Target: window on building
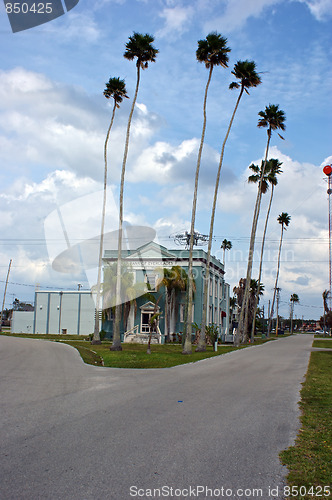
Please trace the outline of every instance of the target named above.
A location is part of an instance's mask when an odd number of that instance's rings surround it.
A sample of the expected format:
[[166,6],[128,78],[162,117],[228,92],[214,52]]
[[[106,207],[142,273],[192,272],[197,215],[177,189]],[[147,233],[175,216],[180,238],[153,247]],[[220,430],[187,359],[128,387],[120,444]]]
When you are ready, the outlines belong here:
[[209,283],[209,294],[212,298],[213,294],[213,280],[210,276]]
[[[185,320],[185,304],[180,304],[180,307],[179,312],[180,318],[179,318],[181,323],[183,323]],[[192,308],[192,322],[194,322],[194,314],[195,306],[193,303]]]
[[180,313],[180,322],[182,323],[184,322],[185,308],[185,304],[180,304],[179,315]]
[[144,281],[147,285],[149,290],[151,291],[155,291],[156,287],[156,276],[154,273],[148,272],[145,274]]
[[209,308],[209,323],[211,324],[213,321],[212,314],[213,308],[212,310],[212,305],[210,305]]
[[218,296],[218,281],[219,280],[215,279],[215,297],[217,300]]
[[214,312],[215,323],[219,324],[218,321],[217,307],[215,307]]

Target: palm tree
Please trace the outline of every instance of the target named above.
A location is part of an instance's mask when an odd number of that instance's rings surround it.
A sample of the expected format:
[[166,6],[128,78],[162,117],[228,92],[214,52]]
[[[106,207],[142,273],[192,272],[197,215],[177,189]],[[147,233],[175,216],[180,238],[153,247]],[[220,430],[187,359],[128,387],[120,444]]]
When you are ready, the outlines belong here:
[[162,276],[157,282],[156,288],[159,290],[161,286],[165,286],[165,322],[166,332],[165,332],[167,340],[169,340],[169,338],[173,324],[173,320],[176,314],[177,305],[176,296],[179,291],[184,291],[187,289],[188,281],[188,276],[184,269],[179,266],[173,266],[169,269],[165,267],[162,271]]
[[230,240],[224,239],[220,248],[223,250],[223,266],[225,270],[225,254],[226,250],[231,250],[232,246],[232,244]]
[[[126,330],[128,318],[133,307],[134,309],[134,315],[136,315],[137,307],[136,297],[138,297],[146,294],[146,283],[134,283],[134,274],[130,268],[125,265],[122,265],[121,270],[121,291],[120,289],[121,299],[120,310],[124,327]],[[103,304],[105,310],[111,310],[114,312],[116,304],[115,300],[116,296],[117,268],[117,264],[115,263],[111,265],[106,265],[104,268],[104,282],[102,287],[103,293]]]
[[[128,153],[131,122],[137,98],[140,80],[140,71],[148,68],[148,62],[155,62],[158,51],[153,46],[154,37],[148,34],[145,35],[134,32],[127,43],[124,57],[129,60],[133,60],[136,58],[137,77],[135,93],[128,120],[122,168],[121,175],[119,209],[119,226],[118,247],[117,270],[117,279],[116,292],[117,302],[120,296],[121,267],[122,247],[123,215],[123,198],[125,171]],[[122,350],[120,333],[121,307],[121,303],[116,303],[115,314],[115,318],[113,340],[110,350]]]
[[323,299],[324,311],[323,321],[324,329],[324,337],[326,334],[326,318],[328,314],[330,311],[328,304],[328,300],[330,297],[330,291],[325,289],[322,295]]
[[289,226],[291,218],[287,213],[283,212],[278,216],[277,220],[281,226],[281,231],[279,247],[277,265],[277,270],[273,297],[271,305],[270,316],[268,326],[268,337],[270,334],[272,321],[274,310],[274,305],[278,286],[278,282],[280,266],[280,260],[282,243],[284,231]]
[[291,304],[291,310],[290,327],[290,334],[294,333],[293,332],[293,321],[294,305],[299,302],[299,296],[295,293],[293,294],[292,294],[290,298]]
[[[269,183],[271,186],[271,193],[267,212],[265,222],[261,247],[260,263],[259,270],[259,274],[258,281],[261,281],[265,241],[268,224],[273,197],[274,193],[274,189],[278,182],[277,175],[279,175],[283,172],[280,168],[283,162],[280,162],[276,159],[270,159],[266,164],[264,180],[263,181],[267,182],[267,188]],[[256,315],[254,315],[253,326],[252,324],[251,340],[254,341],[254,335],[255,327]],[[259,297],[256,297],[255,309],[257,309]],[[248,177],[248,183],[250,180],[253,176]],[[262,193],[264,188],[264,183],[263,185]]]
[[259,299],[264,293],[264,286],[259,280],[251,279],[251,282],[249,292],[249,302],[248,317],[249,317],[248,321],[249,325],[254,325],[255,320],[256,316],[256,299],[258,298],[257,304],[258,302],[259,304]]
[[215,185],[215,188],[211,215],[209,236],[207,256],[206,273],[206,279],[204,284],[203,309],[202,334],[198,345],[195,351],[202,351],[206,350],[206,345],[204,344],[205,338],[204,332],[207,321],[208,299],[208,282],[212,244],[214,224],[217,200],[220,181],[220,177],[226,143],[241,99],[244,91],[249,94],[248,88],[256,87],[261,83],[261,79],[256,71],[256,65],[254,61],[244,60],[246,61],[238,61],[234,66],[232,73],[239,82],[232,82],[229,87],[230,89],[239,88],[240,90],[232,116],[222,145]]
[[[254,313],[254,299],[256,295],[260,296],[263,295],[264,289],[263,283],[258,286],[258,280],[251,279],[249,290],[249,304],[248,311],[249,323],[252,322]],[[241,311],[244,304],[244,294],[246,286],[246,278],[240,278],[238,286],[233,288],[233,291],[237,298],[237,303]]]
[[233,329],[233,312],[235,308],[237,305],[237,301],[236,297],[230,297],[229,306],[229,313],[231,329],[230,333],[232,333]]
[[248,184],[252,183],[260,185],[259,184],[261,181],[262,187],[261,191],[263,195],[264,194],[266,193],[269,187],[268,182],[268,162],[267,162],[263,176],[262,174],[264,163],[262,160],[260,168],[258,165],[252,164],[248,167],[253,173],[248,178]]
[[192,350],[192,315],[193,279],[192,272],[195,223],[199,174],[206,127],[206,110],[207,96],[213,70],[215,66],[228,67],[228,54],[230,50],[227,46],[227,39],[216,32],[212,32],[206,36],[206,39],[198,41],[198,47],[196,53],[197,62],[203,62],[209,71],[208,79],[206,83],[203,106],[203,124],[199,149],[196,168],[191,223],[188,270],[189,283],[187,295],[187,318],[184,330],[184,339],[183,354],[191,354]]
[[102,259],[104,235],[107,186],[107,148],[111,129],[113,125],[116,109],[120,107],[119,105],[123,100],[123,98],[128,98],[125,85],[125,81],[113,76],[106,84],[106,87],[104,91],[104,96],[108,99],[113,98],[114,102],[111,120],[106,136],[104,148],[104,182],[103,201],[99,250],[98,271],[96,293],[96,307],[94,331],[92,342],[92,344],[99,344],[101,343],[99,331],[99,314],[101,290],[101,275]]
[[326,314],[329,312],[328,301],[330,294],[329,290],[324,290],[323,295],[322,293],[324,308],[325,315]]
[[[264,161],[261,174],[261,181],[259,185],[255,206],[251,233],[248,260],[246,286],[244,301],[244,307],[242,308],[235,342],[238,346],[240,342],[246,343],[246,335],[244,331],[245,317],[246,310],[249,298],[249,285],[251,277],[254,251],[256,233],[259,216],[262,193],[262,181],[264,176],[268,155],[270,143],[272,135],[272,131],[281,130],[285,130],[285,113],[281,110],[279,110],[279,105],[270,105],[265,108],[265,111],[258,112],[259,118],[257,126],[267,128],[267,137],[268,135]],[[279,137],[283,139],[283,137],[278,133]]]

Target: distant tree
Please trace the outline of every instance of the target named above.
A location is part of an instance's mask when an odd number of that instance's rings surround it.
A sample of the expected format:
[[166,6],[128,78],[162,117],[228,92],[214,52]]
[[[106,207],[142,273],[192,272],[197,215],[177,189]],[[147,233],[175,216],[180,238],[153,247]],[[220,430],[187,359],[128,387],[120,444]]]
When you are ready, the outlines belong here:
[[229,308],[229,314],[231,329],[233,328],[232,322],[233,318],[233,312],[235,308],[237,305],[237,301],[236,297],[230,297]]
[[292,335],[293,331],[293,319],[294,307],[295,303],[299,303],[299,296],[295,293],[293,293],[290,298],[291,306],[290,323],[290,332]]
[[[276,159],[270,159],[266,164],[264,180],[265,180],[267,187],[271,184],[271,191],[268,209],[267,211],[264,228],[262,241],[261,248],[260,261],[258,281],[261,281],[262,274],[263,260],[265,241],[268,224],[272,203],[274,193],[274,189],[278,182],[277,175],[281,175],[282,171],[279,167],[283,164]],[[254,336],[255,327],[256,315],[254,315],[251,338],[253,342]],[[255,309],[257,309],[258,303],[258,297],[256,297]]]
[[332,312],[330,309],[328,312],[324,314],[325,315],[321,317],[319,322],[322,329],[324,329],[324,333],[326,330],[331,331],[332,327]]
[[221,245],[221,249],[223,250],[223,265],[225,271],[225,252],[231,250],[232,246],[232,244],[230,240],[224,239]]
[[[239,345],[240,342],[245,343],[247,339],[244,333],[246,321],[245,315],[249,298],[249,287],[252,271],[255,241],[258,221],[259,217],[263,185],[261,181],[259,185],[254,212],[250,241],[248,260],[246,282],[247,283],[244,300],[244,306],[241,311],[238,329],[235,341],[235,345]],[[261,180],[263,180],[267,161],[270,143],[272,135],[272,131],[279,130],[285,130],[285,113],[281,110],[279,110],[279,105],[270,105],[265,108],[265,111],[258,112],[259,118],[257,126],[267,128],[267,142],[264,161],[261,174]],[[283,139],[283,137],[278,133],[279,137]]]
[[17,298],[15,298],[13,302],[13,311],[32,311],[34,310],[34,306],[30,303],[25,302],[21,301]]
[[274,307],[275,301],[278,285],[279,272],[280,268],[280,264],[281,250],[284,232],[289,225],[290,223],[291,218],[287,213],[283,212],[278,216],[277,220],[281,226],[281,231],[279,247],[277,265],[277,270],[273,297],[271,305],[270,316],[268,326],[268,337],[270,334],[271,328],[273,315],[274,313]]

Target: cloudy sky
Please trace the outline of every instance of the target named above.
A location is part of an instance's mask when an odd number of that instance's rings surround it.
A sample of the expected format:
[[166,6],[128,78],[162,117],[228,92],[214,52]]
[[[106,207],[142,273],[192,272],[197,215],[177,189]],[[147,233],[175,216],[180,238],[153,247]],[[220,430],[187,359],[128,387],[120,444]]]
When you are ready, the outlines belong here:
[[[100,217],[104,142],[111,115],[111,104],[103,95],[106,80],[114,76],[124,78],[129,96],[133,97],[136,80],[135,64],[123,58],[126,41],[134,31],[153,34],[159,52],[156,62],[143,72],[132,129],[125,189],[125,218],[130,224],[154,227],[159,242],[169,248],[175,247],[173,235],[190,228],[193,182],[202,123],[202,100],[208,73],[205,66],[196,61],[197,42],[213,30],[227,37],[230,50],[229,69],[215,68],[208,97],[207,128],[200,178],[196,231],[208,233],[210,208],[221,144],[237,97],[237,90],[228,91],[233,65],[239,60],[255,60],[263,84],[243,97],[226,148],[215,224],[213,253],[222,259],[221,242],[225,237],[234,244],[226,259],[226,277],[232,289],[245,274],[252,215],[257,187],[247,183],[249,164],[261,162],[267,138],[265,129],[257,128],[258,112],[270,104],[278,104],[287,117],[284,142],[274,133],[271,143],[270,158],[279,158],[283,171],[276,189],[268,232],[262,280],[266,291],[261,303],[267,308],[274,284],[280,227],[276,220],[281,211],[291,215],[291,224],[285,234],[280,274],[281,314],[289,316],[289,296],[296,292],[301,299],[295,310],[297,317],[316,318],[322,314],[322,291],[329,287],[328,218],[327,183],[321,167],[332,161],[331,136],[331,42],[332,0],[99,0],[81,0],[74,9],[54,21],[13,34],[4,6],[0,3],[0,36],[2,51],[0,66],[0,208],[1,244],[0,248],[1,292],[4,288],[9,261],[13,259],[5,305],[9,307],[14,298],[33,301],[35,287],[65,290],[89,285],[85,273],[63,274],[52,269],[52,260],[66,248],[98,234]],[[126,124],[131,103],[128,98],[118,110],[109,145],[109,205],[107,226],[110,231],[115,227],[119,180]],[[261,222],[258,231],[254,277],[259,263],[260,240],[268,198],[266,194],[262,207]],[[60,227],[58,215],[61,211],[62,219]]]

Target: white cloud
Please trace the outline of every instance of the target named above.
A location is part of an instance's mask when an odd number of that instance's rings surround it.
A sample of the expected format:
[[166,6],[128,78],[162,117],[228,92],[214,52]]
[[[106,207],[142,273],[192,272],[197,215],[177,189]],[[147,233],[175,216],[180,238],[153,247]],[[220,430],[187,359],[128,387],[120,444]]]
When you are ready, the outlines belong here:
[[[263,281],[267,297],[271,297],[271,290],[274,286],[280,230],[277,218],[281,212],[287,212],[291,217],[291,223],[284,235],[279,285],[282,289],[282,295],[287,302],[291,293],[298,293],[299,295],[320,297],[328,282],[328,207],[326,191],[327,186],[323,179],[322,166],[298,162],[281,152],[276,146],[270,148],[270,158],[277,158],[283,162],[282,168],[283,172],[279,177],[270,216],[264,255]],[[250,173],[248,168],[235,184],[222,189],[219,201],[219,216],[224,222],[223,229],[226,234],[237,235],[237,240],[233,242],[234,261],[230,254],[229,258],[227,276],[233,286],[245,275],[253,210],[257,192],[257,186],[247,184],[247,178]],[[261,241],[269,194],[263,196],[259,225],[257,233],[253,277],[257,277],[259,261]],[[306,310],[305,315],[310,317],[310,310]],[[332,158],[328,157],[323,163],[329,162]],[[261,160],[254,160],[254,164],[259,164]],[[284,306],[283,315],[288,306]],[[314,311],[311,316],[316,316]]]
[[240,28],[246,21],[249,17],[259,17],[267,7],[272,6],[283,1],[284,0],[224,0],[223,3],[225,7],[224,12],[221,16],[217,16],[212,20],[207,22],[205,26],[206,30],[219,29],[222,25],[222,31],[226,33]]
[[319,21],[327,20],[325,19],[332,16],[332,4],[331,0],[295,0],[306,4],[310,10],[311,14]]
[[176,6],[174,7],[170,7],[164,8],[160,14],[160,17],[164,19],[165,23],[164,27],[157,32],[157,36],[161,38],[171,35],[180,35],[188,30],[192,19],[194,14],[194,7],[186,7]]
[[[206,30],[219,29],[222,25],[222,31],[226,33],[241,28],[250,17],[259,18],[267,8],[272,7],[280,3],[285,2],[285,0],[222,0],[222,3],[224,10],[223,14],[214,18],[214,19],[205,23]],[[315,18],[320,21],[324,20],[332,15],[332,5],[331,0],[286,0],[286,1],[293,2],[294,1],[306,4]],[[220,6],[219,1],[217,6]]]
[[[99,180],[103,178],[104,159],[103,154],[105,137],[111,113],[108,104],[100,98],[89,95],[81,89],[56,83],[44,76],[21,68],[16,68],[11,71],[0,71],[0,160],[19,175],[28,175],[41,165],[46,173],[58,169],[70,170],[83,177],[88,176]],[[144,103],[138,103],[132,123],[128,163],[128,170],[131,163],[148,143],[152,135],[159,126],[160,119],[148,110]],[[122,161],[128,109],[131,103],[125,102],[117,112],[108,147],[110,179],[117,178]]]
[[56,24],[48,23],[43,27],[43,31],[55,35],[58,41],[68,43],[69,41],[78,40],[82,43],[82,40],[85,44],[92,43],[96,43],[100,37],[100,31],[97,24],[93,18],[92,12],[87,14],[78,13],[74,11],[71,11],[61,18],[61,24],[57,23]]

